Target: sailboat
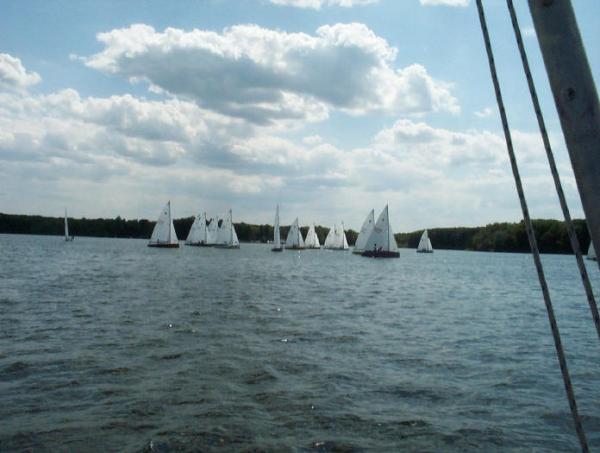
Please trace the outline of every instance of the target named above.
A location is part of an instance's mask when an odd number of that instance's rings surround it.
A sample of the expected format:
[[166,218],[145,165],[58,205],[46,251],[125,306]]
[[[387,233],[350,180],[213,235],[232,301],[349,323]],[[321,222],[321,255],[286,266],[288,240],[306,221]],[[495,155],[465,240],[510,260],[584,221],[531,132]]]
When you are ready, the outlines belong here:
[[279,217],[279,207],[277,204],[276,209],[276,211],[274,223],[274,245],[272,249],[270,249],[274,252],[279,252],[283,251],[283,246],[281,242],[280,232]]
[[286,239],[285,248],[288,249],[292,249],[301,250],[305,249],[305,244],[299,226],[298,218],[296,218],[294,222],[291,226],[289,230],[288,235]]
[[400,256],[391,225],[389,219],[389,215],[388,204],[386,206],[379,216],[372,231],[371,232],[365,246],[365,249],[361,256],[378,258],[390,258],[394,257],[398,258]]
[[427,228],[423,233],[420,239],[420,241],[417,248],[417,253],[433,253],[433,249],[429,238]]
[[308,249],[320,249],[320,243],[317,235],[316,232],[314,222],[310,227],[305,240],[305,247]]
[[65,207],[64,227],[65,241],[69,242],[74,240],[74,236],[70,236],[69,233],[68,222],[67,211]]
[[217,235],[216,240],[214,244],[215,247],[223,248],[236,249],[240,247],[238,238],[232,220],[232,210],[230,209],[227,214],[224,218],[220,220],[217,231]]
[[591,260],[597,261],[597,257],[593,243],[591,241],[588,250],[587,257],[590,261]]
[[349,248],[345,234],[343,221],[340,228],[336,223],[332,229],[330,229],[328,234],[324,243],[324,248],[332,250],[348,250]]
[[155,225],[148,245],[149,247],[170,248],[175,248],[179,247],[179,244],[172,219],[170,202],[169,200],[162,210]]
[[375,224],[374,213],[374,208],[369,213],[364,221],[354,246],[353,253],[358,254],[362,254],[365,248],[365,246],[370,234],[373,229]]
[[207,246],[207,233],[206,216],[205,212],[196,216],[186,239],[185,244],[192,246]]

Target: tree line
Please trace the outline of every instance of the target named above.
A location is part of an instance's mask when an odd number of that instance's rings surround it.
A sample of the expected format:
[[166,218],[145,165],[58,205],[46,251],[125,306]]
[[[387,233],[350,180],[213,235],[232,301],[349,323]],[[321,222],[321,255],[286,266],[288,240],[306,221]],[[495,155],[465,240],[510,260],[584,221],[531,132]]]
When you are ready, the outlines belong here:
[[[444,249],[507,252],[529,252],[529,245],[523,221],[518,223],[495,223],[480,227],[435,228],[428,230],[434,249]],[[113,219],[69,219],[70,233],[76,236],[135,238],[150,238],[155,222],[146,219],[130,220],[117,217]],[[64,235],[64,218],[6,214],[0,213],[0,233],[15,234]],[[544,253],[571,253],[571,248],[564,222],[550,219],[535,219],[533,224],[540,251]],[[240,242],[265,242],[273,240],[273,226],[266,224],[250,224],[241,222],[234,224]],[[408,233],[399,233],[395,235],[399,247],[416,248],[423,230],[419,230]],[[580,243],[585,253],[589,245],[590,239],[585,220],[574,220],[575,229]],[[186,238],[194,218],[188,217],[173,220],[177,235],[181,240]],[[330,228],[317,225],[315,230],[322,245]],[[346,230],[346,235],[349,245],[355,244],[358,233],[353,230]],[[281,226],[282,239],[286,237],[290,226]],[[302,235],[306,236],[309,227],[301,227]]]
[[[525,228],[524,221],[517,223],[495,223],[480,227],[436,228],[427,230],[434,249],[445,249],[504,252],[529,252],[530,248]],[[552,219],[533,219],[532,223],[539,249],[543,253],[572,253],[565,222]],[[590,241],[590,237],[585,220],[577,219],[573,221],[576,233],[583,252],[587,252]],[[399,247],[417,248],[423,229],[414,232],[395,234]]]

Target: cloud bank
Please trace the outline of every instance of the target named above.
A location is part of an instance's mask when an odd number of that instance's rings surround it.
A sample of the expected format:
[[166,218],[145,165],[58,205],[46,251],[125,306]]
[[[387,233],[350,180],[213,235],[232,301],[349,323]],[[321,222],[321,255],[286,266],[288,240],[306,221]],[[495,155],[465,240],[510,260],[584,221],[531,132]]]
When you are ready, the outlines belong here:
[[458,113],[460,108],[449,83],[433,79],[422,65],[415,64],[399,69],[394,68],[397,50],[361,23],[323,25],[312,35],[271,30],[254,25],[241,25],[228,28],[221,33],[199,30],[187,31],[171,28],[158,32],[149,26],[140,24],[99,34],[97,39],[105,46],[102,51],[84,60],[87,66],[111,74],[125,77],[134,82],[145,81],[153,91],[194,101],[201,107],[224,115],[236,117],[258,124],[279,121],[320,121],[327,118],[332,109],[355,115],[382,112],[389,114],[422,114],[441,111]]

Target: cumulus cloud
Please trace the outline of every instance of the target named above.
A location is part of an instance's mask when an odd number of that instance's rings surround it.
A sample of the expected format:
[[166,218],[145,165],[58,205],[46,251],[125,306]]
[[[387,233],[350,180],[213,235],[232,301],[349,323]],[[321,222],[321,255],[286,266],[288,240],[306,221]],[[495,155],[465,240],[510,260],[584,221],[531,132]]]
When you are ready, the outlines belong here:
[[465,7],[469,5],[470,0],[419,0],[421,5],[430,6],[436,6],[440,5],[456,7]]
[[274,4],[278,5],[289,6],[306,9],[315,9],[317,10],[324,6],[340,6],[349,8],[355,6],[377,3],[380,0],[269,0]]
[[21,89],[39,82],[41,78],[37,73],[26,71],[22,64],[20,59],[4,53],[0,53],[0,90],[13,89]]
[[159,33],[149,26],[140,24],[99,34],[97,39],[105,45],[104,50],[84,60],[89,67],[109,73],[124,76],[135,82],[144,80],[155,91],[193,100],[201,107],[225,115],[242,118],[257,124],[267,124],[279,120],[319,121],[327,118],[330,110],[335,109],[358,115],[376,111],[391,113],[420,114],[436,111],[456,113],[460,110],[458,102],[451,92],[451,85],[431,77],[423,66],[416,64],[396,70],[393,66],[398,51],[362,23],[323,25],[312,35],[271,30],[254,25],[241,25],[227,28],[221,33],[199,30],[185,31],[170,27]]

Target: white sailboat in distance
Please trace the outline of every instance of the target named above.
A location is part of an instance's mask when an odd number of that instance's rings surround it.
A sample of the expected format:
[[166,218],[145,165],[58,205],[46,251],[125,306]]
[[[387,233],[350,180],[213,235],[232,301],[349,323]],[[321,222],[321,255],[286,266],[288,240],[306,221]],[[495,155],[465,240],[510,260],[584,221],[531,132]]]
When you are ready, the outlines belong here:
[[274,252],[279,252],[283,251],[283,247],[281,241],[280,233],[279,214],[279,207],[277,204],[276,208],[276,212],[274,222],[274,245],[272,249],[270,249]]
[[207,246],[207,233],[206,216],[205,212],[196,216],[186,239],[185,244],[192,246]]
[[285,248],[288,249],[302,250],[305,249],[305,244],[299,226],[298,218],[297,217],[292,225],[291,225],[286,239]]
[[433,250],[431,242],[428,236],[428,232],[426,228],[423,233],[420,239],[420,241],[417,248],[417,253],[433,253]]
[[374,213],[374,209],[372,209],[367,216],[364,221],[354,246],[353,253],[358,254],[362,254],[370,234],[373,229],[375,224]]
[[330,229],[328,234],[324,243],[324,248],[332,250],[348,250],[349,248],[347,240],[345,234],[343,221],[340,228],[336,223],[332,229]]
[[172,219],[170,202],[169,200],[162,210],[155,225],[150,239],[148,245],[149,247],[168,248],[178,248],[179,244]]
[[214,246],[220,248],[237,249],[241,248],[239,242],[232,220],[232,211],[233,210],[229,209],[228,214],[223,218],[218,226],[216,242],[215,242]]
[[310,227],[307,233],[307,235],[305,241],[305,245],[306,249],[320,249],[320,243],[317,235],[316,232],[314,222]]
[[74,236],[70,236],[69,234],[68,219],[67,213],[67,209],[65,207],[64,225],[64,229],[65,241],[69,242],[74,240]]
[[369,237],[365,246],[365,249],[361,256],[378,258],[399,258],[400,254],[399,254],[397,245],[389,219],[389,213],[388,206],[387,204],[378,218],[376,223]]

